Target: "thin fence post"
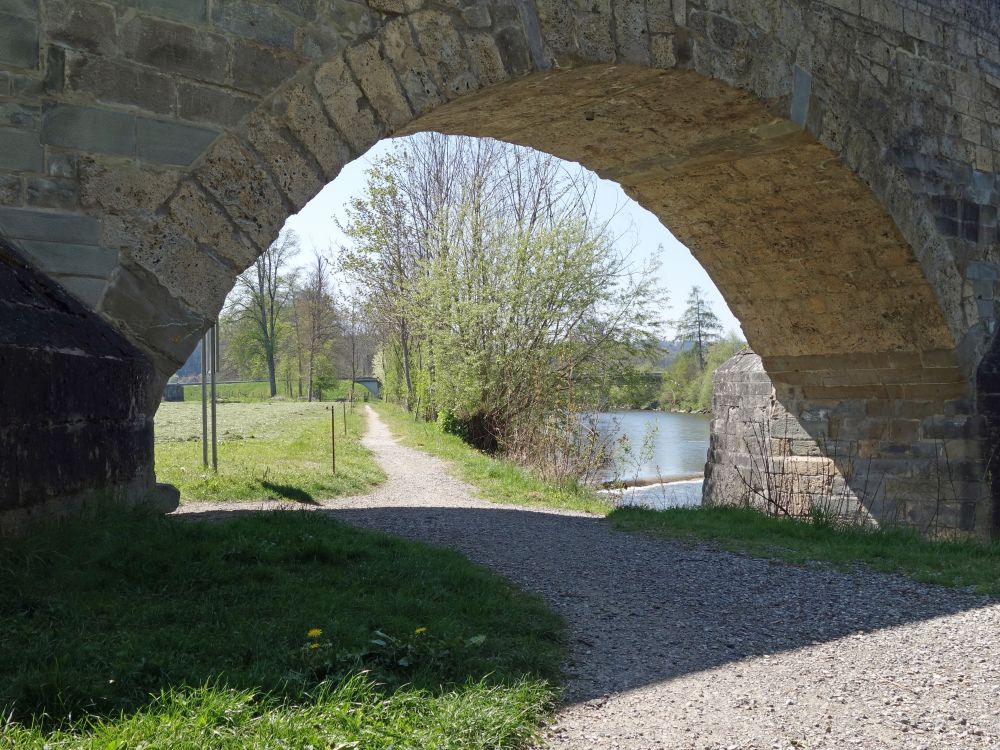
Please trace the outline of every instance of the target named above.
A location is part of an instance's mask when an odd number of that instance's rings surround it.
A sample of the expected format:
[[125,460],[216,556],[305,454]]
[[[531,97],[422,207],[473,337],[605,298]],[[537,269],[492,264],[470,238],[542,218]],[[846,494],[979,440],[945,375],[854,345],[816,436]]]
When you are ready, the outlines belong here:
[[213,325],[211,337],[211,419],[212,467],[214,471],[218,471],[217,438],[217,379],[218,357],[218,330],[217,325]]
[[347,410],[347,403],[345,400],[343,403],[343,412],[344,434],[346,438],[348,432],[348,428],[346,416]]
[[208,424],[207,384],[208,370],[208,358],[207,343],[209,334],[207,330],[202,338],[201,345],[201,395],[202,417],[202,443],[203,467],[207,469],[209,465]]
[[330,408],[331,414],[331,446],[332,468],[332,473],[336,475],[336,440],[335,417],[335,405],[332,403]]

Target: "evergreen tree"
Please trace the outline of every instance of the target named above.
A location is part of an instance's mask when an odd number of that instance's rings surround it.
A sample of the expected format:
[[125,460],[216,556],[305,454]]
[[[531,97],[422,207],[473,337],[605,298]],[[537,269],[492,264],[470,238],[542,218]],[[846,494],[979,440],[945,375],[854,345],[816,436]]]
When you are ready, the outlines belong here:
[[700,287],[696,285],[692,288],[687,301],[687,305],[680,319],[673,323],[680,340],[691,343],[698,362],[699,372],[705,369],[707,353],[711,345],[719,340],[722,330],[722,326]]

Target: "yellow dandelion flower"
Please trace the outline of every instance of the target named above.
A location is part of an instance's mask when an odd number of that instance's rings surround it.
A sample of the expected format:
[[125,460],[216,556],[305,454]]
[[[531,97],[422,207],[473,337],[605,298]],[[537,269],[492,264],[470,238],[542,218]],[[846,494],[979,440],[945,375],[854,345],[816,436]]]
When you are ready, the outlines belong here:
[[316,643],[311,643],[310,645],[310,649],[315,650],[320,648],[320,644]]
[[427,627],[419,627],[415,630],[415,634],[421,634],[427,631]]
[[307,633],[308,638],[317,638],[321,636],[323,631],[318,628],[311,628]]

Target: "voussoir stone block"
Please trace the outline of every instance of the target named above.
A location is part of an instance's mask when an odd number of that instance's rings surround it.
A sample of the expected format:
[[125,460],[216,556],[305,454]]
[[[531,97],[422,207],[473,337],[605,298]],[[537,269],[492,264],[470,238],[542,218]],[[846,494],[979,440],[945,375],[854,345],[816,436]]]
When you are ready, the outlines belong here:
[[283,110],[283,117],[285,125],[317,161],[323,170],[327,179],[332,180],[353,157],[351,147],[334,128],[312,86],[305,83],[298,83],[285,90],[279,100],[279,109]]
[[376,40],[371,41],[351,47],[347,53],[347,59],[366,97],[390,132],[409,122],[412,117],[412,113],[405,95],[398,82],[394,70],[383,56],[383,52]]
[[319,67],[315,73],[314,83],[328,115],[353,148],[356,155],[364,152],[380,138],[383,133],[372,111],[365,103],[365,97],[353,78],[347,64],[343,58],[338,58]]
[[249,150],[239,145],[233,138],[222,138],[215,144],[196,174],[196,179],[220,204],[236,225],[262,250],[268,247],[277,234],[287,215],[284,199],[266,171]]
[[446,14],[428,10],[415,13],[410,18],[417,40],[439,89],[448,99],[476,89],[476,80],[471,71],[462,38]]
[[193,181],[188,180],[183,182],[167,205],[167,210],[178,227],[197,243],[213,250],[231,269],[240,272],[250,266],[259,254],[259,248],[251,242],[240,235],[232,221],[214,203],[211,197]]
[[427,62],[418,49],[407,19],[394,19],[387,24],[381,36],[384,50],[401,82],[414,113],[420,115],[443,101]]
[[311,159],[307,158],[291,140],[277,128],[273,120],[265,115],[259,113],[251,117],[248,123],[247,139],[264,160],[282,191],[294,207],[299,210],[321,190],[325,183],[323,175],[314,167]]

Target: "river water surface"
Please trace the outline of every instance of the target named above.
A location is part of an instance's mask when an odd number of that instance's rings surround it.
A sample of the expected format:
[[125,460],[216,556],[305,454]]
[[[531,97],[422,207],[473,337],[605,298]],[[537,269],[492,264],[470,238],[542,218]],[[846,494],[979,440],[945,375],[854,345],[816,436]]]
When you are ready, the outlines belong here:
[[619,411],[594,414],[597,427],[607,437],[616,437],[621,442],[615,463],[603,476],[605,480],[616,479],[639,485],[619,494],[621,503],[664,507],[700,504],[702,480],[708,450],[710,417],[705,415],[647,411]]

